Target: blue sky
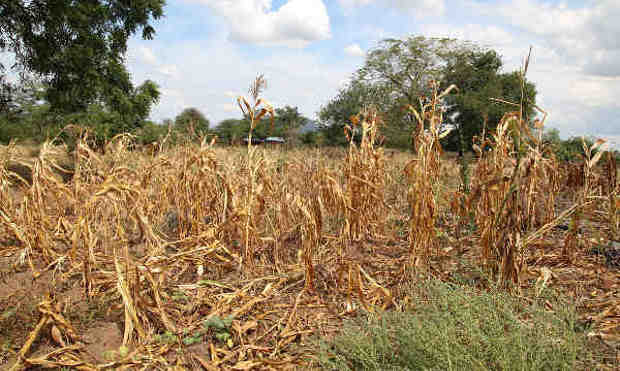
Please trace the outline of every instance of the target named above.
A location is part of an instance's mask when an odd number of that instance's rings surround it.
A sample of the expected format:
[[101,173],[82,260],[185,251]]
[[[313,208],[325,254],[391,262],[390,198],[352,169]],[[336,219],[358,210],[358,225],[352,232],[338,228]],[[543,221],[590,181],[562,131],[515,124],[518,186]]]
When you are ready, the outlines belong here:
[[184,0],[168,0],[164,18],[156,23],[157,34],[154,40],[131,39],[127,61],[136,85],[149,78],[160,84],[163,97],[151,116],[155,120],[172,118],[186,107],[197,107],[215,124],[224,119],[241,115],[235,104],[235,96],[247,93],[248,85],[258,73],[264,73],[269,85],[263,96],[277,107],[287,104],[297,106],[308,117],[315,118],[318,111],[363,63],[365,53],[384,38],[404,38],[414,35],[455,37],[493,48],[503,56],[505,71],[517,70],[529,47],[533,45],[533,56],[528,74],[539,90],[538,103],[550,113],[546,126],[560,129],[563,136],[592,135],[607,137],[613,142],[620,143],[620,35],[620,0],[579,1],[505,0]]

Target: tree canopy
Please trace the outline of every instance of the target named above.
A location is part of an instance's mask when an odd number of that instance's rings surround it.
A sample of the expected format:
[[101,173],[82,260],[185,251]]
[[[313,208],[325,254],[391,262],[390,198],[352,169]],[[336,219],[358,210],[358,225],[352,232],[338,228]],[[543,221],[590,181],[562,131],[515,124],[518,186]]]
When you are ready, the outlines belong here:
[[[405,107],[410,105],[418,109],[421,96],[428,96],[431,92],[431,81],[439,81],[442,90],[455,83],[459,92],[448,95],[443,102],[447,110],[444,124],[456,127],[453,135],[447,139],[451,149],[457,149],[460,136],[469,148],[472,137],[482,131],[484,117],[488,117],[490,128],[498,122],[504,112],[513,111],[514,107],[499,103],[491,102],[489,98],[500,98],[518,102],[521,94],[519,73],[501,73],[502,61],[495,51],[480,47],[473,43],[444,38],[426,38],[421,35],[402,40],[396,39],[386,39],[368,53],[365,63],[353,76],[351,83],[326,105],[322,107],[319,116],[331,142],[337,142],[336,135],[340,135],[343,125],[363,107],[372,104],[382,115],[386,125],[382,130],[386,138],[386,144],[403,147],[409,146],[411,133],[418,121]],[[536,93],[534,85],[528,82],[526,86],[529,100],[534,103]]]
[[89,127],[97,142],[101,144],[107,139],[124,132],[132,132],[144,126],[152,108],[159,100],[160,94],[158,86],[153,81],[147,81],[118,98],[115,109],[111,109],[103,103],[95,102],[88,105],[83,110],[71,113],[61,113],[57,111],[52,111],[50,103],[46,99],[46,93],[47,85],[43,83],[19,84],[13,89],[10,104],[0,115],[0,142],[7,142],[12,139],[32,139],[36,141],[41,141],[58,135],[64,126],[68,124],[75,124]]
[[[93,0],[85,1],[63,0],[13,0],[0,2],[0,50],[14,53],[16,60],[15,65],[8,68],[38,74],[47,82],[46,97],[52,111],[67,113],[86,111],[91,103],[102,103],[112,110],[126,111],[129,98],[134,91],[129,74],[123,65],[129,37],[141,30],[144,39],[151,39],[155,32],[151,22],[163,16],[164,0],[144,0],[136,1],[114,0]],[[7,66],[0,64],[0,74],[6,73]],[[7,87],[6,81],[1,81],[3,87]]]
[[363,107],[371,105],[382,107],[386,107],[391,104],[389,97],[386,91],[376,84],[368,84],[362,81],[357,80],[353,80],[344,87],[340,89],[337,95],[322,108],[319,113],[319,118],[324,135],[329,143],[342,145],[347,143],[343,130],[344,124],[349,122],[350,117],[358,113]]
[[[489,98],[500,98],[505,101],[518,104],[521,100],[521,77],[519,72],[501,73],[502,61],[495,51],[490,50],[486,51],[477,51],[464,56],[453,65],[449,65],[444,76],[445,81],[455,85],[460,89],[454,94],[448,95],[445,100],[447,111],[445,116],[448,122],[456,128],[446,139],[447,147],[451,149],[469,148],[473,142],[473,137],[480,134],[484,129],[491,130],[495,128],[506,112],[518,110],[518,107],[498,102],[493,102]],[[533,83],[526,81],[525,86],[525,94],[524,111],[529,118],[535,114],[533,105],[526,102],[535,103],[536,89]]]
[[[283,137],[288,141],[293,140],[297,137],[299,129],[306,124],[309,120],[300,113],[297,107],[287,106],[275,109],[275,117],[273,127],[271,125],[269,119],[262,119],[253,132],[253,136],[260,138],[271,136]],[[219,123],[215,130],[221,142],[230,143],[237,141],[248,135],[250,124],[249,118],[245,117],[240,119],[227,119]]]
[[188,134],[201,136],[207,133],[209,129],[210,122],[199,109],[193,107],[184,109],[181,113],[177,115],[174,121],[174,125],[177,130],[183,133]]

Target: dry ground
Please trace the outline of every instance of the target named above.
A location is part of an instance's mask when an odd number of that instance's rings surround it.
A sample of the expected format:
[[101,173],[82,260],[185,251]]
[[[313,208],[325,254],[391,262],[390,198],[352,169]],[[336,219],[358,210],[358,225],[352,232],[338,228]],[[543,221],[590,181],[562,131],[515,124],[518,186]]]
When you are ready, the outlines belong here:
[[[258,149],[249,156],[246,149],[202,145],[169,148],[153,155],[127,150],[121,141],[111,144],[104,155],[80,146],[71,159],[62,148],[45,145],[38,150],[3,147],[0,151],[0,170],[23,162],[33,171],[24,183],[9,172],[0,173],[0,349],[0,369],[74,368],[88,370],[109,368],[186,369],[295,369],[312,367],[312,336],[329,337],[338,332],[343,320],[366,310],[397,310],[411,298],[405,287],[419,273],[485,289],[489,283],[481,267],[482,255],[479,232],[460,222],[451,208],[460,182],[458,165],[451,155],[441,161],[441,182],[434,185],[438,230],[426,269],[411,269],[409,225],[411,210],[405,166],[413,159],[407,152],[373,150],[376,162],[351,174],[355,162],[347,160],[346,149]],[[611,230],[600,203],[584,211],[570,260],[562,251],[570,223],[569,217],[527,247],[525,268],[514,294],[535,300],[536,290],[542,283],[574,299],[602,368],[612,369],[620,364],[620,274],[617,255],[620,237]],[[555,202],[557,216],[574,202],[575,188],[563,187]],[[73,179],[62,179],[56,164],[73,163]],[[370,178],[374,170],[382,179]],[[373,199],[380,192],[382,200]]]

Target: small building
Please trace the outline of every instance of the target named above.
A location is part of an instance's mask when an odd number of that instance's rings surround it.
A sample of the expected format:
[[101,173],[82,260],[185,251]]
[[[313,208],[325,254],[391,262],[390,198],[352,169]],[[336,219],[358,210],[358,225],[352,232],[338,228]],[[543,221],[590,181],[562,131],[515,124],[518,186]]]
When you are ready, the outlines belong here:
[[285,144],[285,139],[281,137],[266,137],[263,142],[266,144]]
[[[264,140],[260,139],[261,138],[252,137],[252,145],[258,145],[264,143]],[[242,139],[242,143],[246,145],[248,144],[249,137],[246,137]]]

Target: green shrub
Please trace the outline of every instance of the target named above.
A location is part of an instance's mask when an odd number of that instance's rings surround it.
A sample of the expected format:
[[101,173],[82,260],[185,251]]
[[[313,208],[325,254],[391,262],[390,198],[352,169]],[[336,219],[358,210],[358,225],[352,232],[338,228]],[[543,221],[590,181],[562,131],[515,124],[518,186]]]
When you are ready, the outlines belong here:
[[536,305],[527,305],[501,292],[480,293],[468,288],[429,280],[414,288],[420,294],[414,297],[414,307],[404,312],[386,312],[379,315],[369,315],[346,324],[342,334],[329,342],[319,342],[320,351],[319,360],[322,367],[333,370],[563,370],[573,369],[583,347],[584,335],[575,331],[575,315],[568,305],[558,302],[553,314]]
[[135,133],[137,142],[141,144],[148,144],[153,142],[160,141],[165,137],[168,131],[168,127],[161,125],[155,123],[151,121],[146,121],[141,129],[137,129]]

